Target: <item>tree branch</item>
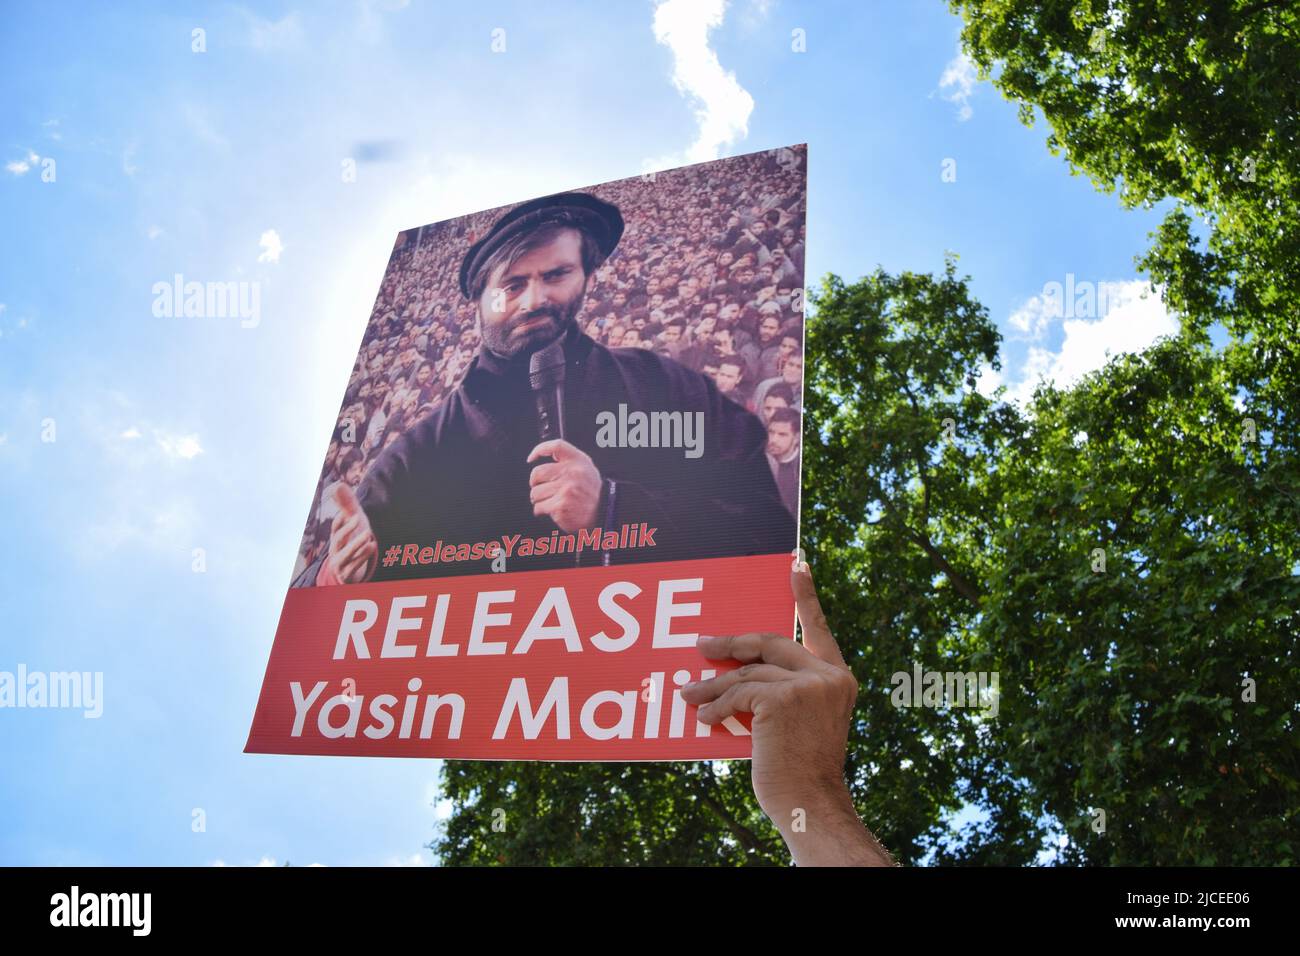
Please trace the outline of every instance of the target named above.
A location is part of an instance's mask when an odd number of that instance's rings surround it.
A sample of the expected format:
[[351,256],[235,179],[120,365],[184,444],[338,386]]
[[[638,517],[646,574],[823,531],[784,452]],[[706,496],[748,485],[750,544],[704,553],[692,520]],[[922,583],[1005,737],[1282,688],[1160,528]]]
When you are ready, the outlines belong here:
[[916,531],[906,525],[902,525],[903,531],[915,543],[923,549],[937,568],[947,576],[956,591],[977,607],[981,604],[982,598],[978,590],[960,573],[952,566],[927,536]]
[[744,847],[755,853],[769,854],[773,851],[770,845],[751,830],[736,820],[714,796],[708,793],[702,785],[703,781],[684,774],[669,764],[663,764],[664,770],[686,782],[694,794],[727,828]]

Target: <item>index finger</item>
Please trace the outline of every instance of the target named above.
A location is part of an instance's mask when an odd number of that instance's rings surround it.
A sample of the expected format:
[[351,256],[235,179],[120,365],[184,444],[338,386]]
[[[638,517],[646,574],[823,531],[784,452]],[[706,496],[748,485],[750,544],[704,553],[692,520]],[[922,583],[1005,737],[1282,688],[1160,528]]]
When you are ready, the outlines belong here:
[[530,473],[529,480],[530,488],[539,484],[550,480],[562,473],[561,467],[558,463],[550,462],[536,466]]
[[832,634],[818,598],[808,565],[801,562],[799,568],[791,570],[791,585],[795,596],[797,612],[805,647],[820,659],[836,666],[847,667],[837,642]]
[[697,649],[710,660],[734,659],[746,664],[760,661],[794,670],[806,669],[817,665],[816,660],[793,640],[773,634],[750,633],[741,635],[721,637],[701,636],[697,641]]

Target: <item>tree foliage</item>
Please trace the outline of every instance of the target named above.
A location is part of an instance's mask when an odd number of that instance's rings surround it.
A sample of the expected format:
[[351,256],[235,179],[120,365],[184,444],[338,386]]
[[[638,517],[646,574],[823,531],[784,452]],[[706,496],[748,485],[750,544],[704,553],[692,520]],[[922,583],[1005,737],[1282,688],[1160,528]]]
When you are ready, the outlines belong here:
[[[1292,862],[1296,852],[1296,602],[1300,480],[1296,458],[1300,371],[1300,6],[1267,0],[1099,0],[1090,3],[950,0],[965,21],[964,48],[1032,125],[1039,110],[1050,127],[1047,145],[1104,190],[1117,190],[1126,206],[1169,206],[1150,249],[1138,259],[1179,319],[1183,334],[1140,357],[1123,358],[1067,393],[1039,393],[1031,441],[1009,456],[1002,470],[1022,500],[1003,502],[1019,536],[1038,540],[1023,564],[1006,564],[1009,620],[986,619],[992,629],[1029,619],[1064,643],[1087,632],[1089,661],[1105,656],[1108,667],[1033,687],[1034,706],[1046,715],[1016,766],[1042,783],[1049,808],[1073,836],[1065,859],[1116,862]],[[1054,749],[1034,758],[1044,736],[1058,738],[1070,708],[1087,728],[1130,726],[1133,734],[1095,734],[1087,763],[1060,765],[1053,780]],[[1099,835],[1083,826],[1080,811],[1090,799],[1096,808],[1121,807],[1126,826],[1141,817],[1141,828]],[[1081,571],[1077,550],[1089,542],[1122,560],[1102,577]],[[1038,591],[1042,578],[1075,570],[1079,593]],[[1226,689],[1249,676],[1259,683],[1259,700],[1249,705]],[[1212,330],[1222,330],[1225,344],[1211,349]],[[1010,652],[1017,632],[1012,627],[1000,647]],[[1174,752],[1168,761],[1152,758],[1152,748]]]
[[1300,541],[1295,448],[1271,433],[1253,437],[1236,405],[1229,367],[1222,354],[1182,336],[1164,341],[1140,355],[1122,357],[1069,391],[1040,390],[1029,432],[1000,462],[1002,498],[993,549],[999,558],[980,632],[1002,669],[1004,698],[995,750],[1032,789],[1069,838],[1062,861],[1132,865],[1294,863],[1300,846],[1300,766],[1296,720],[1296,689],[1300,687]]
[[1031,125],[1038,110],[1050,126],[1047,145],[1104,190],[1116,190],[1127,206],[1171,205],[1142,263],[1182,319],[1186,333],[1201,335],[1218,323],[1232,336],[1232,367],[1239,384],[1272,405],[1294,412],[1300,392],[1300,105],[1300,5],[1287,0],[950,0],[950,7],[964,18],[963,45],[982,73],[1019,106],[1021,119]]

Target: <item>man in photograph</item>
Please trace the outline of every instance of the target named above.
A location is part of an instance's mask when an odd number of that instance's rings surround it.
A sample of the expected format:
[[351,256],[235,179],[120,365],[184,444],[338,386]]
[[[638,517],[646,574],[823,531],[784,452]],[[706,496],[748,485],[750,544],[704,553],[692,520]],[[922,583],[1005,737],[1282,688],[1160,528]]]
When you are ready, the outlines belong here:
[[[614,252],[624,229],[618,208],[586,193],[564,193],[524,203],[502,216],[463,256],[459,288],[475,309],[481,344],[462,380],[435,411],[383,449],[355,492],[341,487],[328,552],[300,574],[295,586],[488,573],[493,559],[463,560],[444,550],[511,538],[535,539],[597,528],[608,532],[640,528],[635,547],[505,557],[505,571],[519,571],[618,563],[728,557],[787,552],[795,545],[795,523],[783,502],[767,458],[768,435],[757,417],[721,394],[710,379],[646,348],[605,348],[584,334],[577,319],[601,264]],[[702,424],[696,447],[597,442],[598,417],[622,412],[666,413],[678,422]],[[553,344],[562,356],[563,437],[539,442],[538,406],[530,380],[530,358]],[[391,548],[414,545],[454,556],[435,564],[391,561]]]
[[799,493],[799,464],[801,421],[800,413],[787,407],[774,409],[767,423],[768,440],[766,453],[768,462],[779,489],[782,502],[793,516],[797,513]]

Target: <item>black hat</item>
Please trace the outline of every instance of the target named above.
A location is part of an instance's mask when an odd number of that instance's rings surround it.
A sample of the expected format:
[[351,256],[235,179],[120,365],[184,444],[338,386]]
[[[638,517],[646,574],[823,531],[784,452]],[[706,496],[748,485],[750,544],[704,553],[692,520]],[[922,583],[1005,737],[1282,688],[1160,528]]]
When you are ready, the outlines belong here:
[[553,221],[561,222],[583,230],[593,238],[600,250],[602,261],[612,253],[621,238],[624,228],[623,219],[617,207],[586,193],[568,192],[548,196],[523,203],[501,217],[486,235],[471,246],[462,261],[459,276],[460,289],[466,298],[472,298],[469,289],[471,279],[496,249],[508,239]]

